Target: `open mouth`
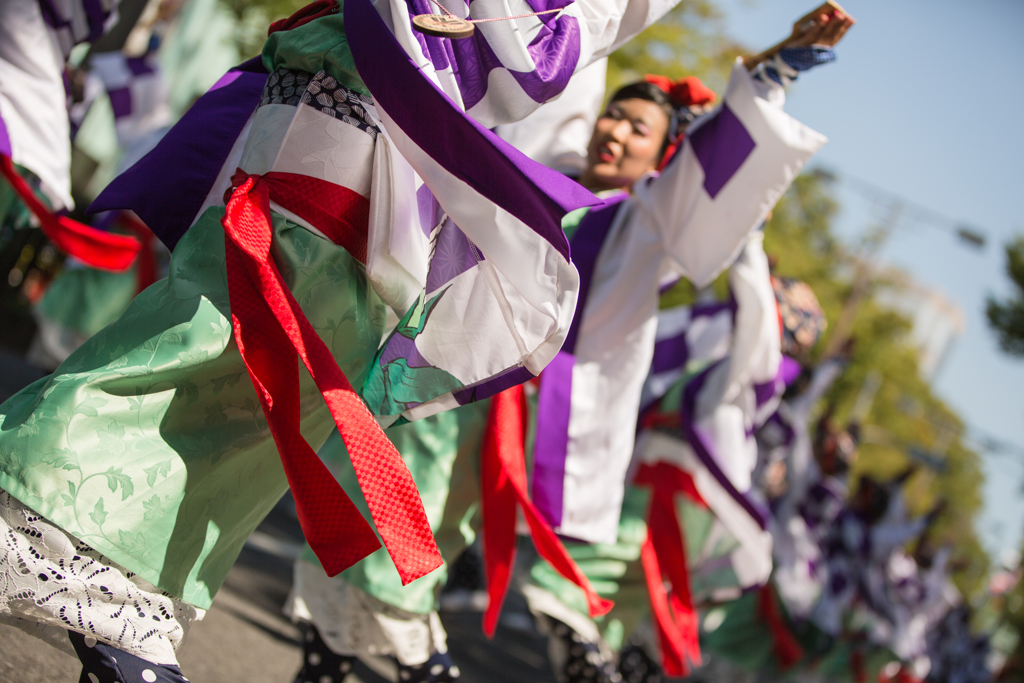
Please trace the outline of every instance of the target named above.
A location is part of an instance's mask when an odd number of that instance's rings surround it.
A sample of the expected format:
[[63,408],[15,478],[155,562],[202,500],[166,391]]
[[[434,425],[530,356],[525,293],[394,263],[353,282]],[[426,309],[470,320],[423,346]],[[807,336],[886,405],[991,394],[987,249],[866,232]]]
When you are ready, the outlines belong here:
[[598,148],[597,153],[597,157],[600,162],[605,163],[611,163],[615,161],[615,156],[608,146],[603,145]]

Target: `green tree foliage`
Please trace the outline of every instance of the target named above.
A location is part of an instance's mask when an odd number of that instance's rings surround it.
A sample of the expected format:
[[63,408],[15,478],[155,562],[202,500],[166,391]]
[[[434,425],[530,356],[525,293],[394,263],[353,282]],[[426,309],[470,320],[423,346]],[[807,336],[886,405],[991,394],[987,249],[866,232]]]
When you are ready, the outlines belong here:
[[723,29],[723,15],[716,3],[711,0],[683,0],[661,20],[633,39],[610,56],[608,72],[608,93],[621,85],[641,79],[648,73],[664,75],[674,79],[695,74],[716,92],[722,92],[727,81],[729,71],[736,57],[745,52],[742,47],[727,38]]
[[299,9],[307,5],[312,0],[219,0],[236,18],[235,42],[240,54],[247,59],[260,53],[267,36],[267,28],[272,22],[289,16]]
[[[849,418],[870,372],[880,373],[882,381],[863,423],[864,438],[853,474],[865,473],[885,479],[897,474],[916,462],[908,453],[911,446],[935,455],[942,463],[941,470],[922,465],[906,485],[905,491],[911,513],[925,513],[940,499],[947,501],[947,507],[935,526],[933,543],[954,545],[955,581],[966,595],[975,595],[983,587],[988,571],[988,559],[978,539],[974,523],[982,505],[981,490],[983,479],[979,456],[964,445],[964,427],[957,415],[936,396],[927,380],[920,375],[917,351],[908,344],[909,321],[879,304],[873,294],[881,287],[898,288],[902,277],[897,273],[885,273],[873,279],[872,290],[859,308],[853,329],[854,344],[851,362],[827,398],[840,421]],[[857,270],[856,256],[834,236],[830,226],[838,208],[826,181],[813,173],[800,176],[778,205],[766,229],[765,250],[777,260],[776,273],[801,279],[811,284],[830,322],[836,321],[853,288],[851,274]],[[827,347],[832,327],[812,352],[812,362]]]
[[1004,301],[1000,301],[993,297],[987,298],[986,313],[990,325],[998,335],[1000,347],[1007,354],[1024,358],[1024,235],[1005,246],[1006,262],[1006,273],[1012,283],[1013,291],[1012,295]]
[[[906,493],[912,514],[926,513],[940,498],[948,502],[934,529],[934,543],[955,545],[955,580],[966,595],[975,595],[983,587],[989,563],[973,525],[982,505],[981,488],[983,477],[978,456],[963,444],[964,426],[957,416],[934,393],[919,371],[918,353],[908,342],[909,321],[878,303],[873,295],[878,286],[899,287],[900,275],[894,273],[875,279],[872,289],[859,308],[852,332],[855,342],[849,366],[826,400],[834,406],[837,419],[847,420],[870,372],[880,373],[882,381],[864,423],[864,441],[855,471],[889,479],[914,462],[907,453],[911,445],[939,456],[943,464],[942,472],[924,466],[907,482]],[[811,173],[800,176],[776,208],[766,230],[765,250],[777,260],[776,273],[805,280],[813,288],[833,326],[850,295],[857,262],[854,253],[835,236],[831,227],[839,208],[825,177]],[[609,61],[608,92],[649,72],[676,78],[694,74],[721,94],[736,56],[750,51],[725,37],[721,12],[714,0],[684,0],[669,15],[612,55]],[[664,295],[662,307],[693,302],[697,292],[685,280]],[[817,362],[829,342],[828,331],[812,354],[810,362]],[[711,288],[722,297],[727,288],[724,274]]]

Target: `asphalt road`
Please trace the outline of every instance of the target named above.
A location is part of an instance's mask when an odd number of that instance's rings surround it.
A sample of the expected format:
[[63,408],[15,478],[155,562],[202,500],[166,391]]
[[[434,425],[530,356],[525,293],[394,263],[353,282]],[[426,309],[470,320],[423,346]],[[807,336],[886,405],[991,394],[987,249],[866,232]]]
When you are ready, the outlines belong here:
[[[281,610],[291,585],[292,561],[302,539],[297,525],[283,503],[264,521],[239,558],[205,618],[193,625],[178,655],[184,674],[194,683],[292,683],[301,661],[300,630],[284,617]],[[466,683],[555,683],[547,663],[545,641],[530,628],[531,622],[520,599],[511,596],[494,641],[489,641],[481,634],[479,612],[443,613],[441,618],[449,634],[449,647]],[[75,683],[81,670],[77,660],[14,628],[0,625],[0,683]],[[388,660],[379,659],[359,666],[345,683],[382,683],[395,680],[395,669]]]

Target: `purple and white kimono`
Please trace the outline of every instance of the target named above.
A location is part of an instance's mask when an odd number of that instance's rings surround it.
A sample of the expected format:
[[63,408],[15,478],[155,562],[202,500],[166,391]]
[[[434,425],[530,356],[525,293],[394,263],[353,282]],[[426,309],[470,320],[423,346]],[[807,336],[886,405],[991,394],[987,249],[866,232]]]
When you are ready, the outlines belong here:
[[[783,112],[783,86],[758,80],[737,64],[720,107],[692,124],[682,147],[662,173],[638,180],[630,197],[611,200],[585,217],[573,239],[574,256],[584,282],[574,334],[545,373],[540,389],[532,496],[555,530],[570,537],[593,542],[615,542],[626,473],[634,450],[635,427],[644,381],[655,357],[660,286],[684,276],[703,287],[739,257],[749,238],[809,158],[826,139]],[[778,367],[762,367],[753,382],[774,380]],[[733,367],[737,375],[728,381],[748,379],[749,368]]]
[[10,157],[14,163],[31,170],[41,181],[41,189],[54,210],[73,208],[70,190],[70,133],[64,77],[66,61],[72,47],[78,43],[96,40],[117,21],[116,0],[5,0],[0,5],[0,154]]
[[[424,391],[396,392],[401,382],[371,380],[362,395],[384,426],[401,418],[416,419],[487,396],[538,374],[558,351],[573,315],[579,282],[559,221],[565,212],[594,202],[593,196],[563,176],[532,162],[487,129],[522,118],[562,91],[571,76],[656,20],[675,3],[595,0],[567,3],[560,14],[481,24],[473,38],[454,40],[427,36],[412,29],[411,17],[434,9],[427,0],[347,0],[342,9],[347,26],[360,27],[347,33],[348,46],[372,100],[360,103],[381,133],[375,141],[308,106],[299,110],[272,103],[258,107],[268,76],[258,59],[230,71],[195,106],[152,153],[112,183],[91,209],[133,208],[170,247],[207,207],[221,205],[237,166],[251,173],[283,172],[305,174],[345,186],[370,200],[366,272],[376,291],[403,321],[403,333],[391,335],[380,355],[381,374],[403,373],[407,386],[431,384],[432,399],[423,401]],[[549,9],[549,5],[477,0],[472,7],[475,19]],[[338,140],[332,149],[318,152],[315,164],[304,150],[333,135]],[[467,15],[468,5],[449,7],[455,14]],[[169,177],[165,169],[177,167],[188,171]]]
[[[637,440],[636,457],[639,462],[652,466],[664,461],[690,474],[700,494],[723,529],[714,538],[732,537],[736,543],[727,560],[738,584],[731,591],[765,584],[772,569],[772,539],[767,530],[768,513],[752,493],[751,477],[756,461],[757,447],[753,434],[778,404],[788,379],[784,370],[777,309],[761,232],[754,232],[728,274],[732,301],[666,310],[660,314],[653,366],[644,388],[645,404],[662,395],[685,376],[679,405],[671,405],[682,416],[681,435],[654,429],[643,430]],[[724,592],[712,597],[724,600]],[[694,563],[699,573],[700,557]]]

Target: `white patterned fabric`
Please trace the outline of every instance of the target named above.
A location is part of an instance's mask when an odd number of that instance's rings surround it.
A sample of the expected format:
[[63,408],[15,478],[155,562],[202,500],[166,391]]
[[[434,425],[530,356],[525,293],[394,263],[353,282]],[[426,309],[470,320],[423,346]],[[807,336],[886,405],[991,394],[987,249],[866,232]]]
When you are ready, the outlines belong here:
[[[742,66],[736,66],[721,106],[692,125],[685,144],[659,176],[648,176],[633,185],[633,195],[620,206],[601,248],[582,315],[572,372],[571,412],[559,533],[590,542],[614,542],[626,473],[633,452],[635,428],[643,384],[653,357],[658,316],[659,287],[683,275],[703,288],[739,256],[751,235],[825,138],[783,112],[785,94],[781,85],[756,82]],[[769,354],[755,354],[744,376],[751,380],[772,369]],[[753,324],[764,322],[767,308],[760,307]],[[738,146],[736,131],[742,131],[748,147]],[[748,262],[747,271],[759,268]],[[750,298],[759,301],[756,291]]]
[[74,207],[70,192],[70,131],[63,80],[64,58],[52,32],[46,24],[37,0],[3,0],[0,4],[0,153],[9,154],[14,162],[32,171],[42,181],[42,190],[55,209]]
[[587,148],[604,100],[607,71],[607,58],[593,63],[576,73],[558,98],[545,104],[521,121],[496,126],[495,133],[534,160],[571,177],[579,177],[586,165]]
[[284,611],[296,622],[305,621],[313,623],[330,650],[340,655],[361,657],[372,656],[394,656],[403,666],[417,666],[423,664],[436,652],[447,652],[446,634],[436,612],[417,614],[390,605],[353,586],[339,577],[328,578],[322,568],[309,562],[297,560],[295,564],[294,585]]
[[157,664],[177,665],[175,653],[192,622],[200,620],[206,612],[164,593],[63,531],[10,496],[6,491],[0,491],[0,622],[19,628],[74,656],[67,630],[85,634],[87,645],[93,638]]

